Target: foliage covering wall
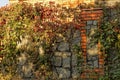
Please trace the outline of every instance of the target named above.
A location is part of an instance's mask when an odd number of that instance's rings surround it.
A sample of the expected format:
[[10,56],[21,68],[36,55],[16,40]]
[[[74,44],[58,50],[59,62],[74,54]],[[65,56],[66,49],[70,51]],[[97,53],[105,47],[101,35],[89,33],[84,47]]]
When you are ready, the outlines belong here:
[[[50,59],[52,55],[52,51],[51,47],[52,47],[55,41],[55,36],[62,37],[63,37],[64,33],[68,28],[68,24],[66,24],[66,20],[69,20],[74,14],[73,23],[70,24],[77,24],[81,21],[78,20],[79,16],[80,8],[83,8],[83,6],[79,6],[76,8],[72,9],[62,8],[64,9],[59,8],[59,5],[55,6],[52,2],[49,6],[44,6],[39,3],[37,3],[34,7],[30,4],[24,3],[20,3],[22,4],[14,4],[10,6],[1,8],[0,11],[0,33],[1,49],[5,49],[0,52],[0,53],[3,57],[3,59],[1,63],[4,68],[0,74],[0,79],[3,80],[8,80],[12,79],[16,76],[17,78],[21,77],[17,74],[19,70],[17,70],[18,60],[17,56],[21,56],[21,53],[26,52],[30,55],[29,58],[31,62],[36,64],[34,70],[35,74],[33,75],[38,78],[49,79],[52,73],[51,70],[51,64]],[[111,8],[107,8],[103,6],[102,6],[105,13],[103,19],[102,24],[98,30],[95,36],[95,41],[100,41],[102,46],[101,51],[106,53],[106,68],[105,66],[106,71],[106,75],[102,78],[100,79],[104,80],[109,79],[119,80],[120,78],[120,66],[119,62],[120,56],[120,16],[120,4],[118,3],[115,7]],[[39,50],[42,45],[42,48],[43,52],[39,52]],[[84,8],[89,8],[89,5],[88,7],[84,6]],[[115,55],[112,58],[111,55]],[[39,75],[36,74],[39,73]],[[25,46],[22,45],[24,44]]]

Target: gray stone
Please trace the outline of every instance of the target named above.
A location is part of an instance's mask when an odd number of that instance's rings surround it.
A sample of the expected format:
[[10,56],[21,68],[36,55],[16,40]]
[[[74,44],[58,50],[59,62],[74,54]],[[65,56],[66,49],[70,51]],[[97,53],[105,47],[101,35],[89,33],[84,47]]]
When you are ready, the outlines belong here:
[[68,29],[66,33],[66,37],[69,39],[71,36],[71,29]]
[[64,41],[63,37],[56,37],[56,42],[60,42]]
[[93,26],[95,25],[91,26],[92,29],[96,30],[97,28],[97,26]]
[[77,55],[73,54],[72,57],[72,64],[73,68],[75,66],[77,66]]
[[72,45],[78,45],[79,47],[80,43],[80,39],[81,40],[80,36],[78,37],[73,39],[72,41]]
[[76,30],[73,35],[73,38],[77,38],[80,37],[80,31],[78,30]]
[[96,60],[92,63],[94,63],[94,67],[97,68],[98,68],[98,60]]
[[61,65],[65,68],[70,68],[70,57],[65,57],[67,58],[63,58],[63,65]]
[[57,56],[62,57],[63,53],[61,52],[54,52],[54,56]]
[[91,61],[92,60],[92,56],[88,54],[87,57],[88,61]]
[[62,68],[56,68],[59,75],[59,78],[69,78],[70,76],[70,70]]
[[61,66],[62,62],[62,58],[60,57],[55,56],[53,60],[54,63],[52,63],[56,66]]
[[95,25],[97,25],[97,21],[93,21],[93,25],[97,26]]
[[76,80],[77,79],[79,75],[78,72],[77,67],[74,67],[72,70],[72,78]]
[[65,42],[61,42],[58,47],[58,50],[61,51],[69,51],[69,43]]
[[89,25],[85,27],[87,28],[85,29],[89,29],[88,30],[92,27]]
[[71,52],[63,52],[62,51],[63,57],[68,56],[72,55],[71,54]]
[[87,25],[92,25],[93,23],[93,21],[87,21]]
[[93,66],[93,65],[92,61],[88,61],[87,63],[89,66]]
[[92,60],[98,60],[98,55],[96,55],[92,57]]
[[53,71],[52,78],[55,79],[60,80],[58,79],[59,77],[59,76],[57,72],[56,73],[56,69],[53,69]]
[[67,57],[71,55],[71,52],[55,52],[54,55],[56,56],[63,57],[61,58],[66,57]]

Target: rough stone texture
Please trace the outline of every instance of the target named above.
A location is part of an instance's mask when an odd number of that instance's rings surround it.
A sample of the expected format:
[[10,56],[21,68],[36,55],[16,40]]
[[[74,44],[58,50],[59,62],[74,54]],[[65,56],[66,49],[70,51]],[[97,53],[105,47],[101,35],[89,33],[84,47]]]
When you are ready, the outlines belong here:
[[53,58],[53,65],[57,66],[61,66],[62,64],[62,57],[57,57],[57,56]]
[[69,43],[65,42],[61,42],[58,47],[58,50],[61,51],[69,51]]
[[55,41],[58,43],[54,45],[56,46],[55,47],[53,46],[55,51],[54,52],[54,56],[53,58],[54,62],[53,60],[54,67],[55,71],[54,69],[54,74],[57,74],[57,77],[64,80],[74,80],[71,78],[77,79],[78,75],[77,77],[78,74],[77,69],[77,56],[75,55],[76,53],[75,54],[74,49],[73,47],[77,45],[78,46],[80,46],[80,39],[81,41],[80,35],[80,31],[75,29],[71,27],[71,28],[68,29],[65,34],[64,37],[67,41],[67,42],[63,40],[65,39],[60,38],[60,40],[58,36],[57,40],[59,41]]
[[75,79],[76,80],[78,77],[79,76],[78,71],[76,67],[73,67],[72,72],[72,76],[73,80]]
[[66,57],[71,55],[71,52],[54,52],[54,54],[55,56]]
[[77,55],[72,55],[72,67],[77,66]]
[[69,78],[70,76],[70,70],[62,68],[57,68],[58,74],[59,74],[59,78]]
[[93,21],[87,21],[87,25],[92,25],[93,23]]
[[70,68],[70,57],[66,57],[66,59],[64,56],[63,61],[63,65],[62,66],[66,68]]
[[93,25],[96,26],[98,22],[97,21],[93,21]]
[[[70,31],[66,31],[66,35],[65,38],[67,39],[71,39],[68,41],[64,41],[64,39],[60,37],[57,37],[57,40],[55,45],[53,46],[54,50],[53,49],[54,53],[53,60],[54,72],[57,77],[64,80],[70,80],[72,78],[77,78],[79,74],[78,75],[77,64],[77,58],[75,54],[77,53],[75,52],[74,51],[72,47],[76,45],[79,47],[80,47],[80,40],[83,40],[80,37],[80,33],[82,33],[82,30],[81,32],[78,30],[71,30],[74,28],[70,29],[68,30]],[[31,80],[33,76],[32,69],[33,69],[33,65],[32,65],[29,60],[28,62],[28,58],[27,54],[21,54],[19,58],[17,59],[19,60],[18,65],[19,67],[18,68],[20,75],[24,77],[25,79],[27,76],[28,80]],[[89,64],[89,66],[93,68],[94,66],[94,68],[98,67],[98,56],[89,56],[87,59],[87,64]],[[89,34],[92,27],[96,27],[97,23],[95,20],[89,20],[91,21],[87,21],[87,28],[83,28],[85,27],[82,28],[87,29],[87,33]],[[86,30],[85,31],[85,32],[83,31],[84,36],[86,35]],[[84,61],[86,60],[86,56],[84,59],[85,59]],[[84,49],[84,50],[86,50],[85,46]],[[85,36],[84,40],[86,38]],[[94,26],[90,26],[93,25],[94,25]],[[84,42],[86,42],[85,40]],[[84,44],[83,42],[82,44]],[[85,51],[83,51],[85,52],[87,51]]]
[[[98,68],[98,59],[99,59],[97,55],[98,55],[98,49],[96,44],[94,44],[91,46],[90,46],[92,42],[93,38],[92,36],[93,36],[95,32],[95,28],[97,27],[96,24],[97,26],[97,21],[95,20],[94,20],[87,21],[87,25],[86,23],[87,27],[86,25],[87,33],[87,42],[88,40],[87,45],[87,65],[91,68]],[[90,28],[89,29],[89,27],[90,27]]]

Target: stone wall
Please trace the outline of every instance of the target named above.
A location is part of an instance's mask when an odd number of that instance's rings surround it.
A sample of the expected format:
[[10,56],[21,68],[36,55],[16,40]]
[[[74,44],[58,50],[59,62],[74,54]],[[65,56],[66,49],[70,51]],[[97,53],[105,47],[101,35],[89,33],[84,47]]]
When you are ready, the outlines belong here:
[[[59,36],[55,37],[55,41],[52,48],[52,53],[49,53],[54,55],[48,60],[52,61],[52,76],[49,77],[50,80],[51,80],[51,78],[55,77],[55,80],[75,80],[73,79],[77,80],[80,74],[78,72],[78,66],[80,69],[81,65],[79,67],[78,64],[77,54],[78,54],[80,50],[76,50],[80,48],[80,41],[81,39],[80,34],[80,30],[75,28],[75,26],[71,23],[69,24],[68,22],[69,26],[68,25],[69,29],[65,29],[67,30],[62,34],[58,34],[62,36]],[[17,48],[21,51],[17,57],[17,64],[16,68],[17,68],[16,74],[18,74],[18,76],[12,79],[21,80],[45,80],[45,77],[40,75],[45,70],[41,68],[44,64],[43,65],[39,65],[41,64],[40,62],[42,58],[39,57],[45,55],[45,50],[43,49],[42,42],[34,43],[29,35],[28,35],[23,38],[21,38],[21,42],[17,45]],[[4,68],[0,71],[4,71],[5,70]],[[46,61],[48,61],[47,58]]]
[[73,28],[75,27],[72,25],[68,26],[71,28],[67,30],[66,30],[65,34],[63,38],[59,37],[58,36],[54,47],[54,51],[53,64],[53,68],[54,74],[56,74],[59,78],[64,80],[72,78],[76,78],[78,77],[77,64],[77,54],[79,54],[75,52],[75,48],[74,47],[76,46],[80,47],[80,39],[81,41],[80,35],[80,31]]
[[[63,33],[57,34],[60,36],[55,37],[55,40],[52,49],[53,54],[54,54],[51,59],[52,63],[53,77],[54,75],[57,79],[55,80],[68,80],[72,79],[73,80],[81,77],[87,78],[85,77],[89,75],[84,75],[84,73],[89,73],[90,75],[89,67],[87,70],[86,68],[86,64],[90,63],[90,66],[95,67],[93,66],[98,67],[98,63],[101,63],[103,66],[103,59],[98,61],[98,55],[96,56],[92,56],[90,59],[90,61],[87,60],[87,44],[86,46],[87,40],[87,34],[93,26],[97,27],[98,25],[98,24],[95,19],[99,20],[102,13],[101,9],[95,9],[95,11],[92,9],[86,9],[81,12],[80,15],[80,21],[81,21],[79,25],[77,25],[78,27],[77,29],[75,28],[77,26],[72,23],[65,23],[69,26],[68,27]],[[32,40],[29,36],[25,36],[17,46],[18,49],[21,45],[21,49],[25,49],[24,50],[20,50],[21,52],[17,57],[17,70],[18,70],[17,72],[21,77],[24,80],[33,80],[37,79],[45,80],[45,78],[40,76],[40,73],[45,69],[39,70],[39,68],[37,68],[42,66],[39,63],[40,59],[41,60],[39,56],[45,55],[44,54],[45,51],[44,51],[41,45],[41,42],[36,43],[32,42]],[[78,67],[78,64],[78,58],[77,58],[80,51],[80,48],[82,48],[82,56],[84,59]],[[96,68],[98,69],[94,69],[94,71],[101,72],[102,74],[103,70],[101,69],[100,69]],[[81,72],[80,74],[78,69],[79,67],[80,71]],[[39,78],[36,77],[37,74]],[[81,68],[82,66],[82,69],[80,69]],[[62,26],[64,26],[63,24]],[[99,57],[101,57],[100,55]],[[27,51],[24,51],[25,50]],[[91,64],[92,63],[94,64]]]

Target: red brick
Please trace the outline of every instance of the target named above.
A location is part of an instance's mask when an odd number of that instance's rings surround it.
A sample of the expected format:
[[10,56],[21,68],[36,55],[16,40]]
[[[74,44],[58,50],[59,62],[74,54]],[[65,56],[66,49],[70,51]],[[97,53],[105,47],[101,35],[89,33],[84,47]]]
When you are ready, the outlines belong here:
[[103,14],[103,11],[101,10],[97,11],[93,11],[92,13],[99,14]]
[[102,17],[104,15],[102,14],[97,14],[97,16]]
[[99,64],[102,65],[104,64],[104,61],[99,61]]
[[86,35],[85,34],[81,34],[81,37],[86,37]]
[[83,56],[87,56],[88,55],[84,53]]
[[99,62],[104,62],[104,59],[99,59]]
[[85,29],[81,29],[80,32],[86,32],[86,30]]
[[85,27],[86,25],[87,24],[82,24],[84,23],[80,24],[80,27]]
[[82,73],[81,76],[81,78],[86,78],[86,77],[85,73]]
[[86,43],[87,40],[85,39],[86,40],[81,40],[82,43]]
[[85,36],[82,37],[83,40],[88,38]]
[[86,43],[81,43],[81,45],[86,45]]
[[90,14],[89,17],[97,17],[97,15],[95,14]]
[[100,69],[94,69],[95,72],[100,72]]
[[87,48],[86,45],[82,45],[81,47],[85,49]]
[[89,11],[82,11],[80,15],[87,15],[91,14],[91,11],[87,12]]
[[84,53],[85,52],[88,51],[86,49],[82,49]]
[[99,17],[92,17],[91,20],[99,20],[101,18]]
[[88,21],[86,20],[91,20],[93,18],[89,17],[86,17],[82,19],[84,20]]
[[99,56],[99,59],[104,59],[104,56]]

